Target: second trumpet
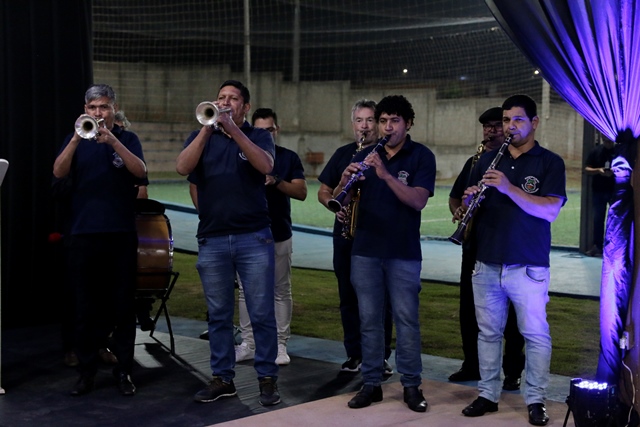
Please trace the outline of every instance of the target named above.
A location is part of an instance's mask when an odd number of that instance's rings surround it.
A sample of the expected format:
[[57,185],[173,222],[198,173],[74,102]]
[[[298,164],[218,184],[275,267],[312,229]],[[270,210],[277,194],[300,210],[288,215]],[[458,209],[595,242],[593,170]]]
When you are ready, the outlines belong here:
[[220,114],[232,111],[230,108],[221,108],[212,102],[206,101],[199,104],[196,108],[196,118],[202,125],[207,126],[211,126],[215,129],[218,129],[218,125],[217,122]]

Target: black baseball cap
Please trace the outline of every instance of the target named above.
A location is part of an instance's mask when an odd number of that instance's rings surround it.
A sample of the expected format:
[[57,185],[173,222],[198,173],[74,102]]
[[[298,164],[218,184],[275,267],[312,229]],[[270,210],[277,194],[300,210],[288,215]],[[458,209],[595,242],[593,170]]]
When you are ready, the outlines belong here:
[[492,121],[502,121],[503,111],[501,107],[494,107],[487,110],[479,116],[479,121],[482,125]]

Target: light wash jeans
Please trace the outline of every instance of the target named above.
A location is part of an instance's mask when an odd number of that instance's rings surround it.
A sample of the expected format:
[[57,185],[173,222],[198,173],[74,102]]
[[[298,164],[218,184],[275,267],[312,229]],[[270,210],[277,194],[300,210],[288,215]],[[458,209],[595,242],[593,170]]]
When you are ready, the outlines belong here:
[[481,379],[478,384],[479,395],[494,402],[499,402],[501,390],[500,372],[501,368],[503,334],[506,322],[510,300],[515,308],[519,329],[525,340],[525,365],[524,399],[526,404],[544,403],[546,390],[549,383],[549,373],[552,345],[546,314],[546,305],[548,301],[549,271],[547,267],[515,265],[505,265],[476,262],[472,280],[477,320],[480,330],[478,338],[478,347]]
[[254,364],[259,379],[268,376],[277,378],[279,368],[275,362],[277,354],[277,336],[274,309],[274,245],[270,229],[266,228],[256,232],[198,239],[199,253],[196,266],[200,276],[208,309],[208,324],[210,351],[210,362],[213,375],[222,377],[224,381],[230,381],[235,375],[234,368],[235,362],[233,316],[235,307],[234,280],[237,272],[243,284],[246,302],[256,341],[256,350]]
[[[284,241],[275,243],[275,315],[277,328],[278,344],[286,345],[290,337],[290,326],[293,306],[291,284],[292,244],[292,237]],[[239,324],[243,343],[247,343],[250,348],[255,348],[255,343],[251,323],[246,305],[243,286],[241,280],[239,280]]]
[[351,279],[357,294],[361,328],[362,363],[361,370],[364,384],[377,386],[381,384],[383,373],[383,365],[385,354],[384,324],[385,320],[385,295],[388,293],[396,329],[396,367],[401,376],[401,382],[404,387],[420,386],[422,379],[421,339],[418,309],[421,287],[420,278],[421,262],[416,260],[387,259],[357,256],[352,256]]

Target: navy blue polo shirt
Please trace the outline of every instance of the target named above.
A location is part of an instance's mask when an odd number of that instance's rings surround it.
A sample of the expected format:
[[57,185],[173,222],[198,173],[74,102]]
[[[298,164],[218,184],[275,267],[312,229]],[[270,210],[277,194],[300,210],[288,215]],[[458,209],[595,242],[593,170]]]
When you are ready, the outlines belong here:
[[[508,197],[492,187],[488,187],[473,222],[475,228],[478,245],[477,260],[482,262],[512,265],[528,265],[549,267],[549,257],[551,242],[551,225],[549,221],[527,214]],[[566,178],[564,161],[561,157],[539,145],[537,140],[533,148],[516,159],[512,158],[507,149],[496,169],[504,173],[510,182],[530,194],[537,196],[552,196],[561,198],[566,203]],[[495,150],[480,157],[472,173],[472,183],[480,180],[499,150]]]
[[[271,220],[271,229],[275,242],[282,242],[292,237],[292,229],[290,197],[279,190],[276,186],[268,185],[266,188],[266,196],[268,204],[269,216]],[[295,152],[286,148],[279,146],[275,146],[275,156],[273,172],[269,175],[276,176],[284,181],[290,182],[295,179],[305,179],[303,166],[299,157]]]
[[[365,180],[359,182],[361,192],[352,255],[391,259],[422,260],[420,240],[421,211],[416,210],[401,202],[385,182],[378,178],[373,168],[364,171]],[[434,193],[436,170],[435,156],[426,146],[415,142],[407,135],[404,145],[391,159],[387,159],[381,149],[381,158],[390,174],[411,187],[421,187],[427,189],[431,197]],[[355,157],[354,161],[359,162],[375,147],[368,147]]]
[[[189,181],[197,186],[198,192],[199,223],[197,237],[207,237],[247,233],[262,229],[270,225],[267,206],[265,184],[265,175],[256,170],[250,163],[235,141],[220,130],[215,130],[205,145],[203,152],[195,169],[188,177]],[[268,131],[259,128],[255,128],[245,121],[241,129],[252,142],[274,156],[274,142]],[[184,143],[185,148],[195,139],[199,132],[194,130]]]
[[[78,145],[73,157],[69,178],[71,179],[71,235],[95,233],[124,232],[136,232],[134,204],[137,194],[136,185],[148,185],[148,180],[137,178],[127,170],[122,160],[110,145],[97,142],[93,140],[83,139]],[[136,134],[123,130],[115,124],[111,132],[129,151],[144,161],[141,144]],[[60,152],[67,146],[74,134],[69,134],[65,139]]]
[[[352,162],[357,150],[358,145],[355,141],[351,143],[340,147],[333,154],[318,178],[320,182],[334,189],[339,185],[342,174],[348,165]],[[341,236],[343,227],[343,224],[336,220],[334,221],[333,236]]]

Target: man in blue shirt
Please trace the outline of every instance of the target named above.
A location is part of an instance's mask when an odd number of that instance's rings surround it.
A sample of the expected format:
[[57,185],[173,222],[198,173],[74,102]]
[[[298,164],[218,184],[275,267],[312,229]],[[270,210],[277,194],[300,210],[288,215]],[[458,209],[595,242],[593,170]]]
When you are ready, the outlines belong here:
[[384,341],[384,320],[385,300],[389,300],[397,333],[396,348],[396,364],[404,390],[404,400],[410,409],[417,412],[426,412],[427,404],[420,388],[422,381],[421,341],[418,309],[421,286],[420,275],[422,260],[420,240],[421,211],[434,191],[436,170],[435,156],[427,147],[412,140],[408,132],[413,125],[415,114],[409,101],[402,96],[387,96],[376,105],[375,117],[380,135],[388,139],[383,149],[378,146],[364,149],[343,172],[340,184],[334,191],[334,197],[341,192],[354,174],[364,171],[360,182],[360,199],[352,251],[351,279],[357,294],[361,326],[362,366],[363,387],[347,405],[352,408],[361,408],[382,400],[381,382],[383,375]]
[[212,378],[208,385],[193,397],[197,402],[208,402],[237,394],[233,383],[235,359],[233,332],[233,318],[235,303],[234,280],[237,272],[243,286],[256,343],[254,366],[257,372],[260,390],[259,403],[266,406],[281,403],[277,387],[278,366],[275,362],[277,354],[277,335],[274,311],[274,244],[266,200],[265,176],[272,171],[274,164],[274,141],[266,130],[252,127],[245,119],[250,107],[250,93],[240,81],[228,80],[219,87],[216,104],[222,110],[230,109],[217,115],[217,126],[204,126],[190,135],[177,159],[176,172],[187,177],[197,190],[197,204],[199,219],[197,235],[199,250],[197,266],[208,307],[208,329]]
[[68,240],[68,270],[70,283],[75,293],[76,322],[75,351],[79,360],[80,378],[70,393],[74,396],[84,395],[93,389],[100,346],[104,337],[104,331],[113,329],[114,351],[118,361],[113,372],[122,395],[133,396],[136,390],[130,376],[133,363],[136,325],[134,307],[137,260],[137,239],[134,204],[138,185],[148,185],[140,140],[136,135],[113,124],[117,106],[115,93],[109,85],[92,85],[85,93],[85,113],[95,119],[96,135],[92,140],[81,137],[82,128],[67,137],[54,163],[53,174],[56,179],[68,178],[70,182],[70,235]]
[[[540,146],[535,139],[535,131],[539,123],[535,101],[525,95],[513,95],[502,104],[504,133],[513,139],[495,167],[489,168],[500,151],[496,150],[481,157],[471,175],[471,182],[482,182],[485,187],[484,199],[474,216],[477,245],[476,263],[472,280],[477,319],[480,330],[478,338],[478,352],[481,379],[478,384],[479,397],[462,411],[465,416],[474,417],[497,411],[501,391],[500,372],[503,334],[508,315],[509,301],[514,305],[520,331],[525,340],[526,372],[525,402],[528,406],[529,422],[534,425],[546,425],[549,420],[545,406],[545,392],[548,385],[551,354],[551,339],[546,314],[549,280],[549,256],[551,244],[551,222],[555,220],[566,200],[564,161],[559,156]],[[463,210],[467,208],[469,198],[481,190],[477,184],[464,191]]]

